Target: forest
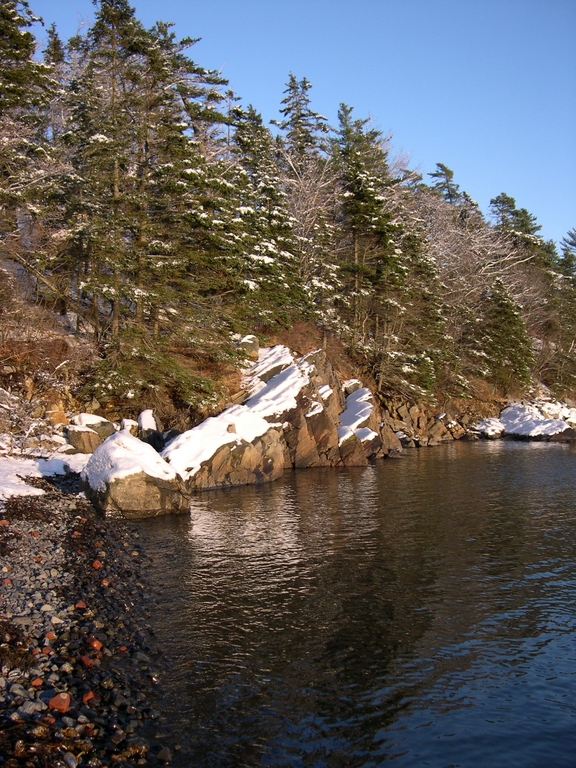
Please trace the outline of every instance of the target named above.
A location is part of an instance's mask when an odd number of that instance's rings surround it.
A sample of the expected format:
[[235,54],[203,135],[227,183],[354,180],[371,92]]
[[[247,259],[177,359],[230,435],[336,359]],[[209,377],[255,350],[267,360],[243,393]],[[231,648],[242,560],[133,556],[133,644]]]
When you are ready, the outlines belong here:
[[440,161],[426,178],[408,168],[406,159],[394,154],[391,139],[349,105],[341,103],[335,127],[313,109],[310,81],[290,73],[279,101],[279,118],[267,126],[254,105],[245,105],[219,72],[205,69],[190,56],[196,39],[178,39],[169,23],[159,21],[146,30],[126,0],[98,0],[93,26],[64,42],[53,25],[45,31],[46,47],[40,52],[34,32],[40,24],[25,0],[2,0],[0,13],[0,386],[13,385],[19,377],[47,375],[38,359],[34,372],[26,368],[22,327],[33,308],[47,308],[74,322],[73,334],[93,341],[98,353],[83,369],[83,392],[103,404],[110,400],[148,404],[167,399],[193,421],[218,406],[226,395],[225,374],[241,362],[234,340],[250,332],[264,341],[299,324],[314,330],[320,346],[336,339],[382,395],[417,401],[478,396],[486,387],[502,396],[520,396],[536,382],[567,398],[576,390],[576,228],[569,231],[560,244],[540,238],[537,218],[506,193],[495,190],[488,217],[458,184],[453,171]]

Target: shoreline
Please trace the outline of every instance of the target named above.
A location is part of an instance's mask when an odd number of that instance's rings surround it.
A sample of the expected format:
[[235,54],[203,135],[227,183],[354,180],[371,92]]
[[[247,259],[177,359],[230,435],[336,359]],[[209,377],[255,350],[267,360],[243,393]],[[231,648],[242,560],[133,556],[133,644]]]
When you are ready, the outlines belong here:
[[78,476],[26,480],[45,491],[42,496],[19,496],[0,502],[0,735],[0,766],[12,768],[23,765],[51,768],[154,766],[170,761],[170,750],[151,734],[158,716],[148,700],[157,680],[155,661],[160,654],[146,620],[151,604],[151,586],[145,582],[148,556],[143,550],[140,534],[128,521],[100,516],[88,501],[78,496]]

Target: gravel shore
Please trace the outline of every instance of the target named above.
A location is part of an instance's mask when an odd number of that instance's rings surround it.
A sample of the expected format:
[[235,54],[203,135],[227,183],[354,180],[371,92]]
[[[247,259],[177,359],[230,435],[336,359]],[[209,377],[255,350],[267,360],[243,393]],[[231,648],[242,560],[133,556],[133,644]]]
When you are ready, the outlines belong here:
[[100,517],[86,500],[77,494],[77,476],[29,481],[47,492],[43,495],[15,497],[0,503],[0,767],[41,766],[45,768],[75,768],[79,766],[155,766],[170,762],[170,749],[152,735],[159,716],[149,705],[149,694],[157,682],[155,663],[159,655],[146,620],[151,601],[151,591],[145,580],[146,562],[137,531],[123,521]]

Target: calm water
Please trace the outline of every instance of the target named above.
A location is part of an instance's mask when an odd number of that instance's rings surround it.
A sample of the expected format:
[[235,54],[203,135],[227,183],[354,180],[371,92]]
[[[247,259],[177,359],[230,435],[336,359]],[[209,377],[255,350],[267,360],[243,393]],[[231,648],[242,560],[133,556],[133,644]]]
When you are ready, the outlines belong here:
[[141,525],[155,554],[153,573],[163,592],[153,619],[154,629],[165,651],[164,696],[156,704],[166,717],[160,729],[183,748],[175,759],[179,766],[377,766],[393,762],[394,766],[556,768],[576,765],[576,450],[566,445],[490,442],[414,450],[405,458],[358,470],[308,470],[289,475],[272,485],[208,493],[193,503],[191,517],[146,521]]

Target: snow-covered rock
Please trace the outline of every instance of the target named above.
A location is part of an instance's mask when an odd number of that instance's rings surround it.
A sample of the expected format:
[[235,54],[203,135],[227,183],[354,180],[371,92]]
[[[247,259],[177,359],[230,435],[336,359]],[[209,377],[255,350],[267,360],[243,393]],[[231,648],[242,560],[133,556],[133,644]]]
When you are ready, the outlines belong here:
[[102,444],[103,440],[99,434],[88,426],[83,426],[71,424],[65,429],[69,443],[77,452],[86,454],[92,453]]
[[244,405],[236,405],[226,408],[219,416],[210,417],[199,425],[179,435],[168,444],[161,455],[180,475],[192,489],[211,488],[229,485],[241,485],[268,481],[278,478],[284,470],[284,448],[281,441],[281,432],[276,425],[270,423]]
[[116,429],[113,423],[103,417],[89,413],[81,413],[71,418],[70,423],[75,426],[88,428],[97,433],[101,438],[103,440],[115,433]]
[[148,444],[131,435],[126,428],[111,436],[94,452],[81,473],[81,482],[86,495],[96,507],[107,513],[120,513],[127,517],[144,517],[173,512],[186,511],[189,507],[189,493],[180,475]]
[[[492,418],[481,421],[476,428],[481,435],[488,438],[494,438],[506,436],[529,439],[549,439],[561,437],[565,439],[570,439],[574,438],[572,415],[572,409],[555,407],[552,403],[542,404],[535,402],[526,404],[515,403],[508,406],[501,412],[498,419]],[[561,418],[550,418],[545,414],[555,414]],[[562,416],[569,416],[572,421],[567,421]]]

